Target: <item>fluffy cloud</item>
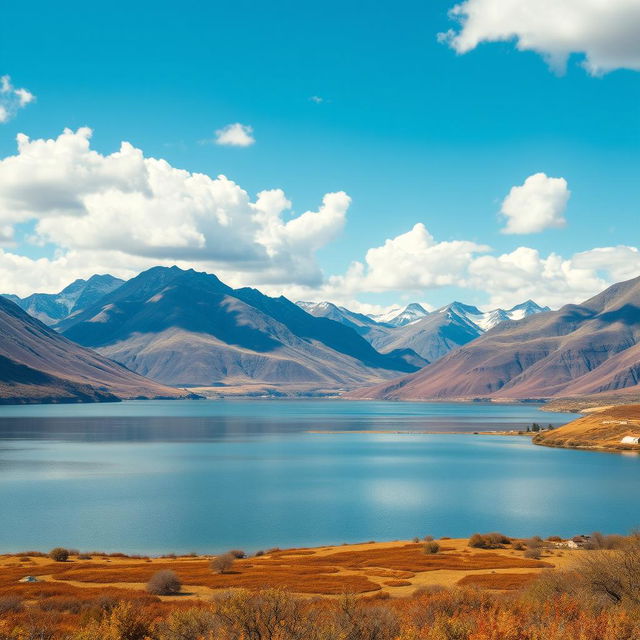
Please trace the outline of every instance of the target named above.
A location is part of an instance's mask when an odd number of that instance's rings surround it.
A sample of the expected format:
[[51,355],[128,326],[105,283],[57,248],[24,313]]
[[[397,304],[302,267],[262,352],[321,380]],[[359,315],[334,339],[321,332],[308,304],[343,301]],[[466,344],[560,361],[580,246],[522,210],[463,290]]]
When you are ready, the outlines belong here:
[[426,290],[459,284],[464,281],[468,268],[476,254],[489,250],[487,246],[468,241],[436,241],[423,224],[418,222],[410,231],[385,241],[383,245],[368,250],[363,261],[354,261],[343,275],[332,275],[319,287],[300,286],[287,288],[289,295],[299,299],[329,300],[354,307],[354,297],[362,293],[406,292],[416,295]]
[[559,307],[568,303],[579,303],[600,292],[612,283],[636,277],[640,274],[640,253],[636,247],[620,246],[594,249],[579,253],[567,259],[553,253],[543,258],[536,249],[521,247],[510,253],[497,256],[480,256],[471,263],[469,270],[468,286],[482,289],[490,294],[491,306],[511,306],[529,298],[552,307]]
[[460,54],[474,50],[481,42],[490,42],[516,40],[518,50],[532,50],[541,54],[556,71],[563,72],[570,54],[584,55],[584,67],[593,75],[602,74],[620,68],[640,70],[640,3],[636,0],[488,0],[467,0],[453,7],[450,13],[451,17],[459,21],[461,28],[439,35],[440,40],[447,42]]
[[325,194],[320,208],[285,221],[282,214],[292,206],[281,190],[264,191],[253,202],[247,192],[223,175],[216,178],[175,168],[164,160],[145,157],[142,151],[125,142],[111,155],[103,155],[90,148],[91,129],[82,128],[76,131],[66,130],[55,140],[31,140],[21,133],[18,137],[18,154],[0,160],[0,224],[6,235],[15,224],[34,221],[36,241],[52,243],[66,251],[91,252],[97,255],[117,249],[121,254],[146,259],[150,263],[164,261],[186,261],[223,274],[230,273],[233,280],[257,283],[280,282],[319,283],[322,278],[314,253],[336,237],[343,227],[351,199],[343,192]]
[[552,178],[543,173],[538,173],[528,177],[522,186],[514,186],[502,203],[501,214],[508,220],[502,233],[511,234],[521,234],[536,233],[548,228],[565,226],[566,222],[563,216],[570,194],[566,180],[562,178]]
[[19,110],[35,100],[35,96],[30,92],[23,88],[15,88],[12,83],[9,75],[0,76],[0,123],[5,123],[15,116]]
[[382,245],[367,251],[364,261],[353,262],[344,274],[329,276],[320,287],[301,285],[270,288],[272,294],[283,293],[294,299],[331,301],[357,311],[372,312],[381,310],[376,305],[364,304],[357,300],[358,295],[372,293],[393,293],[407,301],[418,299],[430,290],[451,286],[467,289],[471,295],[481,291],[489,297],[487,308],[509,308],[530,298],[540,303],[555,308],[571,303],[579,303],[600,292],[612,283],[640,276],[640,252],[636,247],[624,246],[596,248],[566,258],[554,253],[543,257],[537,249],[520,247],[509,253],[493,256],[488,247],[467,241],[444,242],[435,240],[421,223],[410,231],[388,240]]
[[216,131],[215,143],[219,145],[245,147],[253,145],[255,142],[253,135],[253,127],[239,123],[232,123]]

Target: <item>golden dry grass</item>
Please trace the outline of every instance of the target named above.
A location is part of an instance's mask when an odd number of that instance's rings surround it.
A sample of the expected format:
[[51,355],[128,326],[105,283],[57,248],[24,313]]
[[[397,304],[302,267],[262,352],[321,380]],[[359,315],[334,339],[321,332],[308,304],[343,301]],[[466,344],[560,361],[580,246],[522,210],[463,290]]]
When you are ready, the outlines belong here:
[[480,574],[471,574],[464,577],[457,582],[457,586],[470,586],[493,590],[515,590],[523,588],[537,578],[538,573],[482,573]]
[[[535,573],[547,567],[563,564],[568,558],[548,557],[543,561],[524,558],[522,553],[509,548],[502,550],[472,550],[467,547],[467,539],[447,540],[439,554],[423,554],[423,544],[402,542],[382,543],[368,543],[311,549],[290,549],[236,561],[230,571],[220,574],[210,570],[210,557],[146,558],[132,558],[121,555],[94,555],[90,560],[80,560],[72,556],[68,562],[52,562],[48,557],[0,556],[0,593],[19,593],[31,598],[63,596],[82,591],[89,597],[108,591],[143,594],[146,584],[156,571],[174,570],[184,586],[181,599],[197,598],[206,599],[217,590],[232,588],[259,589],[269,587],[283,587],[295,593],[334,596],[344,593],[367,594],[387,589],[393,597],[407,597],[415,587],[431,584],[450,586],[480,572],[495,571],[488,576],[511,574],[525,575]],[[25,575],[35,575],[40,581],[36,583],[18,583]],[[486,578],[480,578],[475,584],[481,588]],[[503,584],[507,585],[509,579],[501,578]],[[494,577],[492,585],[500,581]]]

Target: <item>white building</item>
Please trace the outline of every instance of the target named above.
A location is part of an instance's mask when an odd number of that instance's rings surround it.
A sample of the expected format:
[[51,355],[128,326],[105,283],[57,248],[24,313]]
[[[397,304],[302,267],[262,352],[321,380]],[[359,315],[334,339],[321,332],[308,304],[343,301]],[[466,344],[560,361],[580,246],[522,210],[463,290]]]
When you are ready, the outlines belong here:
[[640,444],[640,436],[624,436],[621,441],[622,444]]

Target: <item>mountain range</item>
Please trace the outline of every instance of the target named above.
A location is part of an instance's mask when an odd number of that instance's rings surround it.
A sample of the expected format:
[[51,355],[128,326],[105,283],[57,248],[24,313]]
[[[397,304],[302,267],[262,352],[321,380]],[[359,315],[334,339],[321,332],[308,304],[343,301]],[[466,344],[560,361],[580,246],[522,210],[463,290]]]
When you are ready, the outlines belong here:
[[453,398],[530,399],[589,395],[614,391],[637,385],[640,380],[640,277],[613,286],[579,305],[569,304],[559,310],[536,314],[517,321],[504,321],[479,338],[455,350],[416,373],[396,380],[353,392],[350,397],[415,400]]
[[329,302],[297,302],[301,307],[316,317],[327,317],[351,327],[359,333],[382,353],[404,353],[406,358],[411,357],[414,364],[424,366],[437,360],[451,351],[476,339],[490,329],[507,320],[518,320],[550,309],[529,300],[508,310],[496,309],[483,313],[477,307],[456,302],[431,312],[418,303],[411,303],[404,308],[396,307],[387,313],[376,315],[360,314]]
[[33,316],[48,325],[52,325],[75,313],[89,306],[104,296],[122,285],[124,281],[111,275],[94,275],[87,280],[80,279],[76,280],[58,293],[54,294],[35,293],[23,298],[9,294],[4,294],[4,297],[9,299]]
[[63,402],[111,401],[133,398],[177,398],[189,396],[186,392],[165,386],[137,375],[124,367],[90,350],[73,343],[28,314],[13,302],[0,296],[0,403]]
[[185,397],[187,392],[176,387],[208,388],[214,395],[267,393],[271,395],[344,394],[348,397],[410,400],[463,399],[527,400],[531,399],[601,397],[634,389],[640,383],[640,278],[616,284],[586,302],[551,311],[529,300],[510,309],[482,312],[476,307],[456,302],[431,312],[416,303],[375,318],[329,303],[292,302],[284,297],[271,298],[252,288],[233,289],[211,274],[156,266],[125,282],[105,275],[74,282],[58,294],[36,294],[17,301],[23,306],[54,324],[47,326],[6,297],[0,297],[0,402],[110,400],[138,397]]
[[284,297],[270,298],[252,288],[232,289],[213,275],[179,268],[156,267],[144,272],[125,283],[93,304],[59,322],[55,328],[71,340],[95,350],[140,374],[169,385],[204,387],[238,386],[260,382],[275,385],[306,385],[316,388],[352,388],[419,369],[397,354],[381,354],[353,329],[331,319],[314,317]]

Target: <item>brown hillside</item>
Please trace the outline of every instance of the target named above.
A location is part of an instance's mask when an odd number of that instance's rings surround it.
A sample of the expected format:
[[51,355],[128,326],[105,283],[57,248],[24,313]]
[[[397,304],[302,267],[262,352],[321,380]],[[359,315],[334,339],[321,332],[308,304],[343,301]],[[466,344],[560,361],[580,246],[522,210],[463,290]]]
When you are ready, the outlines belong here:
[[622,438],[626,436],[640,437],[640,404],[607,408],[575,420],[555,430],[537,434],[533,439],[533,443],[547,446],[609,450],[614,451],[640,451],[640,445],[621,443]]

